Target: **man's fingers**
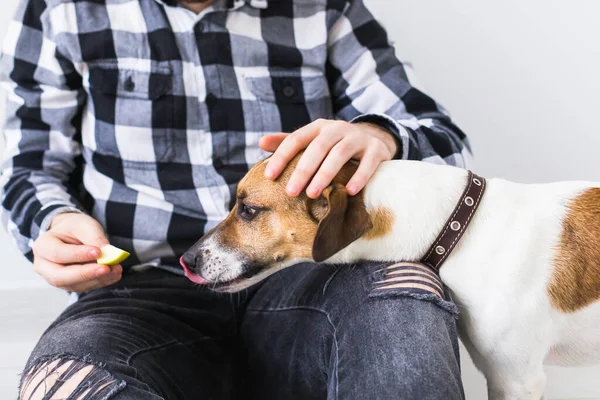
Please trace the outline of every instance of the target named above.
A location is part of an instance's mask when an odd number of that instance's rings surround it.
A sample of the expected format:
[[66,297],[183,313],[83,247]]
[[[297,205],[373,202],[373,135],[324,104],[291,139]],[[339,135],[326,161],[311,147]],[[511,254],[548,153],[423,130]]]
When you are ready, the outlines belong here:
[[354,155],[357,149],[358,144],[348,138],[337,143],[329,153],[316,173],[306,191],[308,196],[311,198],[316,199],[327,186],[329,186],[335,177],[342,168]]
[[355,195],[362,190],[373,175],[381,162],[383,160],[377,156],[377,152],[367,151],[360,161],[360,163],[355,173],[346,186],[346,189],[349,195]]
[[285,139],[290,134],[284,133],[276,133],[278,134],[273,134],[262,137],[259,141],[259,147],[263,150],[269,152],[275,152],[280,145]]
[[288,195],[293,196],[299,195],[317,171],[323,162],[331,157],[331,151],[342,138],[342,133],[338,132],[327,132],[318,136],[309,144],[304,153],[298,162],[287,184],[286,189]]
[[[102,288],[113,284],[119,281],[122,277],[122,269],[113,269],[111,273],[101,278],[100,278],[82,283],[67,287],[64,287],[64,289],[74,292],[79,293],[88,292],[92,290]],[[116,265],[111,268],[117,267]]]
[[37,239],[33,246],[35,256],[34,263],[34,271],[43,277],[51,285],[63,289],[80,292],[112,284],[121,278],[122,269],[120,265],[112,266],[100,265],[95,262],[101,255],[100,247],[109,243],[101,225],[91,217],[83,214],[66,214],[55,220],[54,225],[48,232]]
[[83,214],[60,214],[56,218],[60,218],[55,223],[53,219],[53,226],[50,231],[63,242],[74,244],[80,244],[101,247],[109,243],[103,228],[98,221],[87,215]]
[[269,160],[269,161],[265,170],[265,176],[269,179],[274,179],[278,177],[293,157],[300,151],[306,148],[319,133],[321,127],[327,122],[324,120],[318,120],[299,129],[285,138],[278,147]]
[[[49,284],[56,287],[63,288],[81,284],[85,282],[96,280],[111,274],[111,268],[105,265],[93,264],[73,265],[63,266],[41,258],[36,260],[36,272],[45,278]],[[120,271],[116,267],[115,271]]]
[[41,236],[34,244],[33,248],[36,255],[54,263],[61,264],[72,264],[76,263],[81,264],[96,260],[100,255],[100,249],[95,246],[81,245],[67,244],[52,234],[48,233]]

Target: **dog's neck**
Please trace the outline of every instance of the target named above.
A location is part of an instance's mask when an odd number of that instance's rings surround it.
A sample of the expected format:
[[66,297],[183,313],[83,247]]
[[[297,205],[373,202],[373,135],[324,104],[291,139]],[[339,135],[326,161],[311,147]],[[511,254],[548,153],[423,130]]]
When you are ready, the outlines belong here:
[[467,183],[467,171],[459,168],[426,164],[422,162],[392,161],[382,165],[365,189],[364,197],[366,208],[370,215],[374,215],[381,209],[391,210],[394,217],[390,232],[377,238],[371,239],[364,238],[358,240],[331,258],[328,262],[353,262],[367,258],[379,261],[419,261],[424,255],[434,241],[458,202]]

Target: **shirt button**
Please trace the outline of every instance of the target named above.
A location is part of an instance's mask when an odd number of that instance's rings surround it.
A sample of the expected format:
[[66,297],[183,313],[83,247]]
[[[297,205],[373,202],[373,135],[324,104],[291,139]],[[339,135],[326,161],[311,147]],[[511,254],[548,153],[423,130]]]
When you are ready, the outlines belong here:
[[130,77],[128,77],[124,84],[124,88],[125,90],[130,92],[134,90],[135,88],[135,83],[134,83],[132,78]]
[[289,98],[294,96],[296,94],[296,90],[291,84],[287,84],[287,85],[283,87],[283,94],[284,96]]

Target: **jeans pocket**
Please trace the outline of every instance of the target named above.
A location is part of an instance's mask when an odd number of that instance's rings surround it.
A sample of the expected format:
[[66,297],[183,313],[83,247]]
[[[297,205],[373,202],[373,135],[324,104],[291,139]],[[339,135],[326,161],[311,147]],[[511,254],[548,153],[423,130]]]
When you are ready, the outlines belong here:
[[450,293],[444,285],[439,276],[432,268],[426,265],[418,263],[401,262],[392,265],[386,266],[373,272],[372,279],[372,286],[369,295],[370,298],[391,298],[401,296],[411,297],[420,300],[430,301],[455,316],[458,316],[458,309],[451,299]]

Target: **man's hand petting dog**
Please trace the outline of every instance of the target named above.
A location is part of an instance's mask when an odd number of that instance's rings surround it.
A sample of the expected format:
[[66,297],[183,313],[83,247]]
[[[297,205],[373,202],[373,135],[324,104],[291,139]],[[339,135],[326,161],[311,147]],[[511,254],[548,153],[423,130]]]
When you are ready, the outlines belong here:
[[360,161],[358,169],[346,186],[347,194],[354,195],[362,190],[381,163],[393,159],[398,149],[398,144],[392,133],[376,125],[367,123],[350,123],[342,121],[320,119],[290,134],[281,133],[263,137],[260,142],[260,146],[264,151],[274,152],[268,163],[265,174],[268,179],[276,179],[296,154],[306,149],[292,175],[285,191],[291,196],[298,196],[307,185],[306,192],[309,198],[317,199],[345,164],[352,159]]
[[34,260],[34,271],[45,279],[50,285],[73,292],[81,293],[113,284],[121,279],[122,269],[120,265],[109,266],[97,264],[96,261],[101,253],[100,247],[109,243],[102,227],[98,222],[88,215],[77,213],[63,213],[54,217],[49,230],[38,238],[33,244]]

